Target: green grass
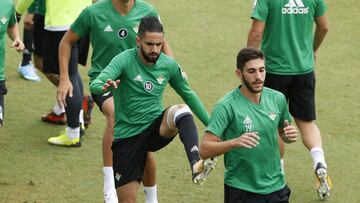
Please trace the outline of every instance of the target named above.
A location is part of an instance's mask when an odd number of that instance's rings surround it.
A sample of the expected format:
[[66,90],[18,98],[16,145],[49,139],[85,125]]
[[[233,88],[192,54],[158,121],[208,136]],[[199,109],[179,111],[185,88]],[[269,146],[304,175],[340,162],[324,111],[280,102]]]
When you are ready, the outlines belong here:
[[[55,135],[64,128],[40,122],[40,116],[52,108],[55,101],[55,88],[43,77],[41,83],[33,83],[21,79],[16,70],[21,56],[8,48],[6,59],[6,71],[9,93],[5,96],[6,108],[5,126],[0,131],[0,202],[38,202],[102,202],[102,169],[101,142],[103,130],[105,126],[104,118],[96,107],[93,116],[93,122],[87,131],[80,148],[72,149],[47,145],[47,138]],[[328,14],[330,25],[330,31],[318,54],[316,71],[317,77],[317,88],[316,97],[318,118],[317,122],[322,132],[324,149],[334,186],[329,202],[340,203],[359,203],[360,198],[357,194],[360,189],[359,177],[360,137],[360,92],[359,85],[360,43],[359,39],[360,33],[358,21],[359,9],[355,0],[341,1],[327,1],[329,8]],[[235,59],[238,50],[245,46],[251,21],[249,17],[252,1],[190,1],[181,0],[175,1],[151,0],[160,12],[166,30],[166,36],[174,52],[177,59],[189,76],[190,84],[202,99],[209,112],[215,102],[239,83],[234,73]],[[221,156],[218,166],[202,188],[191,184],[190,171],[182,144],[177,137],[168,147],[156,153],[157,167],[158,198],[160,202],[204,202],[217,203],[223,201],[223,165]],[[315,194],[312,161],[308,152],[300,141],[286,147],[286,171],[287,181],[292,190],[291,203],[304,203],[319,202]],[[180,98],[170,89],[163,100],[166,105],[182,102]],[[81,68],[84,84],[88,84],[86,69]],[[197,121],[201,137],[204,127]],[[143,193],[139,192],[139,202],[143,202]]]

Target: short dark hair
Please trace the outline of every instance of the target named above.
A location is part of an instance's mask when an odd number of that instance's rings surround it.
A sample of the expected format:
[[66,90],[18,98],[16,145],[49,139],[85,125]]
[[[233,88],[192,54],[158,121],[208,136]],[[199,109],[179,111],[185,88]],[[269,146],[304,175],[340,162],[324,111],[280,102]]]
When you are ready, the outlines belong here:
[[142,18],[139,26],[138,33],[139,36],[144,36],[145,32],[158,32],[163,33],[163,27],[158,17],[152,16],[149,16]]
[[264,54],[259,50],[255,48],[244,48],[240,50],[237,56],[237,68],[243,71],[243,69],[246,63],[251,60],[258,59],[264,59]]

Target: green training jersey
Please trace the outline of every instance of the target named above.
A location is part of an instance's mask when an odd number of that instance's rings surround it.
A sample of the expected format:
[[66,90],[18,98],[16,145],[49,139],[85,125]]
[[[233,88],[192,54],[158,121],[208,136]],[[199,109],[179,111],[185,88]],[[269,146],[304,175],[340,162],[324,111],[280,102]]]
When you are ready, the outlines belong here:
[[90,32],[91,44],[93,48],[92,59],[92,65],[88,73],[91,81],[96,78],[99,73],[109,64],[113,57],[125,50],[136,46],[136,39],[138,27],[141,19],[146,16],[158,16],[158,14],[154,7],[144,1],[136,0],[133,9],[125,16],[121,16],[114,7],[111,0],[103,0],[92,5],[85,9],[71,26],[71,30],[80,36],[83,36]]
[[260,138],[258,147],[252,148],[235,148],[225,153],[224,158],[225,171],[224,180],[225,184],[235,188],[255,193],[266,194],[282,189],[285,185],[284,175],[281,172],[279,147],[278,142],[278,128],[282,128],[285,120],[292,121],[288,111],[285,96],[280,92],[264,87],[261,96],[260,104],[256,104],[247,99],[241,92],[239,87],[229,93],[215,105],[208,125],[206,131],[211,133],[219,137],[223,141],[229,140],[238,137],[247,132],[257,132]]
[[5,75],[4,71],[5,67],[5,48],[7,31],[8,27],[14,26],[16,22],[15,11],[14,5],[12,0],[1,0],[0,3],[0,54],[0,81],[6,80],[5,79]]
[[133,48],[125,51],[116,56],[110,63],[98,76],[90,85],[91,92],[95,94],[104,94],[102,88],[108,79],[116,80],[120,79],[121,83],[117,89],[112,90],[114,100],[115,114],[114,138],[124,138],[134,136],[144,131],[157,117],[161,115],[164,109],[162,102],[163,95],[167,82],[180,95],[185,102],[206,127],[209,118],[204,106],[196,94],[190,88],[184,74],[175,60],[162,53],[160,55],[155,65],[148,66],[142,63],[138,55],[138,48]]
[[326,10],[326,6],[324,0],[255,0],[253,11],[250,17],[265,22],[265,28],[261,45],[261,49],[265,54],[266,60],[265,60],[267,72],[270,73],[282,75],[290,75],[305,74],[314,70],[313,37],[313,26],[315,18],[324,15]]

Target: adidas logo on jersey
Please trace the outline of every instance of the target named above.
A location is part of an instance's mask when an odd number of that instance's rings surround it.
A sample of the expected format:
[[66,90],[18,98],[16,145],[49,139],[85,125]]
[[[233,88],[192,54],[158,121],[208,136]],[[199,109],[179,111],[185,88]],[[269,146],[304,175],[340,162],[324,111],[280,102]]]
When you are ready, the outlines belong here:
[[109,24],[104,30],[104,32],[113,32],[113,30]]
[[282,14],[307,14],[309,11],[309,7],[305,7],[302,1],[303,0],[288,0],[290,1],[286,4],[284,6],[282,9]]
[[138,75],[132,80],[137,81],[143,81],[140,75]]

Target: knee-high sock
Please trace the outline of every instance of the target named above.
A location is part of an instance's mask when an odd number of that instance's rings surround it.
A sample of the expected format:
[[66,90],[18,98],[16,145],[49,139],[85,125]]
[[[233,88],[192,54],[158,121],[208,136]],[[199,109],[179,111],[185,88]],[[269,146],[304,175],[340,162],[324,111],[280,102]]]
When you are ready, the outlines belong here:
[[24,66],[29,64],[31,60],[31,57],[33,49],[32,47],[33,41],[33,31],[24,28],[23,38],[25,47],[25,51],[24,49],[23,53],[21,66]]
[[176,119],[175,122],[177,128],[179,133],[180,140],[181,140],[183,144],[191,167],[200,159],[199,155],[198,142],[198,136],[197,129],[195,123],[191,114],[188,114],[183,116]]

